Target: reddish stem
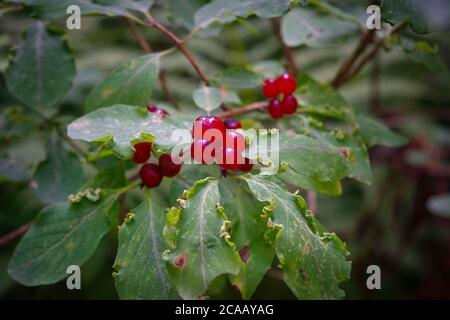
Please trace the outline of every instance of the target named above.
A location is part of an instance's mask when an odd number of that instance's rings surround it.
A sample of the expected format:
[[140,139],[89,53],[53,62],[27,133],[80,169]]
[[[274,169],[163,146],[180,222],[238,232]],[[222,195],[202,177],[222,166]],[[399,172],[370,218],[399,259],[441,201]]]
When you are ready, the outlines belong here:
[[21,236],[25,234],[29,229],[31,227],[31,223],[24,225],[0,238],[0,246],[2,246],[8,243],[16,238]]
[[232,117],[233,116],[250,112],[265,108],[269,105],[267,101],[259,101],[240,108],[232,109],[224,112],[219,115],[219,117],[224,118]]
[[196,71],[198,75],[202,81],[206,86],[211,86],[209,81],[201,69],[199,65],[193,56],[190,52],[185,45],[183,41],[163,25],[157,21],[153,19],[149,19],[145,21],[149,25],[159,30],[165,34],[180,50],[184,54]]

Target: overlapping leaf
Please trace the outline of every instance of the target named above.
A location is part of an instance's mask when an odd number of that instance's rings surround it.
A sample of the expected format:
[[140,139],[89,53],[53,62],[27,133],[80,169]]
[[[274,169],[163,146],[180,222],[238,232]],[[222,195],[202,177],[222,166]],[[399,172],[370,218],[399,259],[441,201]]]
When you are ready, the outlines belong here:
[[359,126],[359,130],[358,131],[366,143],[370,147],[376,145],[383,145],[391,147],[396,147],[407,143],[407,139],[404,137],[390,130],[387,126],[376,119],[368,116],[362,115],[358,115],[356,119]]
[[329,13],[324,13],[310,6],[303,8],[295,8],[283,17],[281,28],[281,33],[285,43],[290,47],[294,47],[302,45],[306,45],[312,47],[320,47],[330,45],[340,44],[344,42],[345,37],[359,30],[359,25],[352,21],[346,20]]
[[339,284],[349,278],[350,272],[350,263],[346,259],[348,253],[343,242],[334,234],[326,232],[312,214],[306,210],[306,204],[300,196],[289,193],[283,189],[269,177],[259,176],[245,176],[244,178],[250,189],[258,200],[269,204],[272,211],[271,216],[272,222],[281,229],[276,239],[276,254],[280,262],[285,282],[296,296],[300,299],[335,299],[344,297],[344,292],[339,288]]
[[175,120],[170,117],[162,118],[146,111],[146,109],[133,106],[123,105],[115,105],[107,108],[102,108],[92,112],[70,123],[68,127],[68,133],[71,138],[78,139],[90,142],[99,141],[108,141],[112,150],[120,157],[125,158],[131,158],[133,153],[132,146],[132,141],[136,140],[149,141],[155,140],[157,144],[168,147],[175,145],[178,141],[173,141],[171,137],[174,130],[184,128],[184,124]]
[[339,149],[332,146],[328,143],[302,135],[281,133],[280,138],[279,157],[281,162],[285,162],[296,172],[317,181],[336,181],[342,179],[348,175],[348,168],[347,161]]
[[218,181],[207,178],[198,182],[184,194],[185,200],[181,201],[180,207],[174,207],[169,211],[165,231],[165,238],[172,247],[166,256],[169,274],[178,291],[182,298],[189,299],[200,297],[206,290],[210,282],[221,274],[238,274],[240,266],[240,259],[238,254],[234,249],[234,245],[229,240],[228,228],[230,223],[219,205],[220,199]]
[[89,112],[104,107],[111,106],[117,104],[125,104],[139,106],[146,106],[150,101],[152,90],[158,81],[159,67],[159,54],[148,54],[132,60],[123,64],[118,67],[105,79],[100,83],[91,91],[86,100],[86,110]]
[[67,276],[66,270],[68,266],[73,265],[81,266],[94,252],[99,242],[109,230],[111,225],[117,221],[118,207],[116,203],[119,192],[109,189],[102,189],[106,186],[110,188],[118,188],[124,185],[124,170],[118,166],[113,166],[102,171],[81,188],[81,191],[72,197],[72,202],[68,201],[46,207],[38,215],[31,228],[16,247],[8,268],[8,272],[11,277],[23,285],[32,286],[55,283]]
[[11,59],[10,63],[5,72],[5,78],[8,89],[15,97],[28,106],[35,109],[48,108],[54,106],[68,91],[72,85],[72,81],[75,75],[75,65],[71,54],[61,34],[48,30],[43,22],[36,22],[26,29],[24,41],[16,48],[16,53]]
[[329,84],[323,84],[318,82],[306,75],[302,75],[297,80],[298,84],[297,95],[301,109],[305,111],[335,118],[341,119],[345,118],[346,114],[351,113],[351,108],[347,101]]
[[143,13],[148,11],[153,4],[154,0],[57,0],[17,0],[15,1],[23,4],[31,11],[34,16],[44,19],[51,19],[63,17],[67,17],[67,8],[72,5],[77,5],[80,9],[82,15],[94,15],[98,14],[110,16],[124,16],[131,17],[134,11]]
[[383,0],[382,6],[381,17],[383,20],[392,24],[397,24],[403,21],[408,21],[410,24],[410,28],[415,32],[419,34],[424,34],[429,32],[429,30],[425,20],[422,15],[420,6],[419,1],[415,0]]
[[279,230],[273,226],[269,226],[268,217],[264,215],[264,205],[256,200],[253,195],[245,185],[241,184],[236,193],[237,195],[234,200],[236,207],[236,212],[234,212],[232,222],[232,239],[240,253],[242,264],[239,274],[235,276],[230,276],[231,281],[240,291],[244,299],[249,299],[252,295],[263,278],[266,272],[271,266],[275,254],[274,241],[276,234]]
[[114,275],[116,288],[121,299],[174,299],[178,298],[178,294],[173,286],[170,282],[165,263],[162,257],[163,252],[167,247],[163,238],[163,229],[165,222],[165,207],[154,197],[148,192],[144,201],[135,209],[131,211],[119,229],[119,238],[118,251],[114,267],[117,271]]
[[36,191],[39,198],[45,203],[51,204],[49,203],[63,202],[67,200],[67,196],[79,190],[83,182],[83,172],[78,157],[66,149],[58,138],[54,136],[49,144],[48,149],[47,158],[44,162],[40,163],[36,170],[34,177],[36,184]]
[[245,18],[253,14],[261,17],[268,18],[280,16],[289,9],[290,0],[242,0],[238,1],[222,0],[216,0],[200,8],[195,15],[195,23],[197,28],[205,28],[214,23],[225,24],[235,21],[238,17]]

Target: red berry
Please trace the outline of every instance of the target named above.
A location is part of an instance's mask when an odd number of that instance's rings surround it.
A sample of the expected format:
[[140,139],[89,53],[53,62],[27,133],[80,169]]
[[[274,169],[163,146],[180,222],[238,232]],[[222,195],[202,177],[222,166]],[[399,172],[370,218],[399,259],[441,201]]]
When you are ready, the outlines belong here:
[[281,100],[281,105],[284,113],[287,114],[292,114],[296,112],[298,104],[297,99],[292,95],[286,95],[282,101]]
[[152,104],[148,104],[147,107],[148,112],[153,113],[154,113],[159,109],[155,106],[157,105]]
[[278,77],[277,82],[277,87],[279,91],[280,92],[286,95],[288,95],[292,94],[295,90],[297,85],[294,77],[288,73],[283,73]]
[[142,182],[146,187],[151,188],[157,187],[161,182],[163,177],[157,164],[146,164],[141,167],[141,168],[139,172],[139,175],[142,181]]
[[244,162],[239,152],[232,148],[222,148],[222,150],[221,150],[216,158],[216,160],[220,167],[225,170],[238,170],[239,168],[240,163]]
[[277,80],[270,78],[265,80],[262,86],[262,90],[265,97],[269,98],[273,98],[277,96],[279,93],[279,89],[277,84]]
[[245,137],[239,133],[233,130],[228,129],[226,132],[224,145],[228,148],[232,148],[242,152],[245,148],[246,146]]
[[148,112],[156,114],[162,116],[160,117],[164,117],[168,115],[170,114],[165,110],[160,108],[158,108],[153,104],[148,104],[147,107]]
[[251,163],[251,160],[247,158],[245,158],[245,162],[244,163],[239,165],[239,170],[244,172],[248,172],[252,170],[253,168],[253,163]]
[[224,124],[226,129],[238,129],[242,127],[240,121],[236,120],[232,118],[227,118],[229,119],[224,120]]
[[204,164],[206,163],[210,164],[214,162],[214,158],[215,154],[214,149],[211,153],[211,155],[206,154],[205,151],[206,147],[211,144],[211,141],[206,140],[202,139],[196,139],[191,145],[191,158],[195,160],[196,162]]
[[[207,130],[212,129],[214,129],[219,130],[222,135],[225,133],[225,126],[223,122],[219,117],[215,116],[200,116],[194,121],[193,130],[192,128],[193,136],[196,139],[203,139]],[[209,140],[213,141],[216,139],[211,139]]]
[[163,154],[159,157],[159,168],[163,176],[172,177],[176,175],[180,172],[181,168],[181,164],[177,164],[173,162],[171,154],[167,153]]
[[132,161],[135,163],[139,164],[144,163],[148,161],[151,155],[151,151],[152,143],[148,142],[141,142],[143,143],[138,143],[134,145],[135,152]]
[[163,117],[168,116],[169,114],[166,110],[159,108],[159,109],[155,111],[155,114],[159,115]]
[[272,118],[277,119],[282,117],[284,113],[283,110],[282,106],[280,101],[276,99],[273,99],[269,101],[268,111]]

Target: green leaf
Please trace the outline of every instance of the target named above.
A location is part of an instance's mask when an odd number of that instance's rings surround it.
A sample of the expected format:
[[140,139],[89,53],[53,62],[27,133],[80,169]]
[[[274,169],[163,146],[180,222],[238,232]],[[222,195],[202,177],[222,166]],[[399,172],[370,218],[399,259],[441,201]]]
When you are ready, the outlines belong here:
[[42,22],[36,22],[28,27],[24,35],[24,41],[16,48],[16,54],[11,58],[10,63],[5,72],[5,76],[6,84],[10,92],[19,100],[28,106],[35,109],[48,108],[54,106],[68,91],[71,88],[73,79],[76,74],[74,61],[63,37],[61,34],[48,30]]
[[220,91],[222,98],[222,102],[226,104],[233,104],[238,105],[242,104],[242,102],[239,96],[236,92],[232,91],[229,90],[225,88],[221,88]]
[[53,136],[48,147],[47,160],[39,164],[34,175],[34,180],[36,183],[36,191],[39,198],[42,202],[47,203],[47,204],[66,201],[69,195],[78,191],[83,183],[83,171],[77,156],[65,148],[57,136]]
[[158,145],[169,147],[175,145],[178,141],[172,141],[171,136],[173,131],[180,128],[184,128],[184,124],[175,120],[170,117],[162,118],[146,111],[146,109],[133,106],[123,105],[115,105],[110,107],[97,110],[90,113],[70,123],[68,127],[68,135],[74,139],[78,139],[90,142],[99,141],[108,141],[112,150],[120,157],[126,159],[131,158],[133,154],[132,141],[150,141],[155,140]]
[[193,299],[202,295],[206,290],[210,282],[221,274],[238,274],[240,266],[240,257],[234,249],[234,244],[230,242],[228,230],[230,224],[223,210],[219,205],[220,198],[217,180],[207,179],[199,181],[185,193],[185,200],[181,200],[180,207],[175,207],[169,210],[166,226],[164,232],[167,241],[172,248],[166,255],[169,274],[181,297],[185,299]]
[[148,11],[153,4],[154,0],[60,0],[56,1],[52,0],[20,0],[15,1],[24,4],[32,14],[32,15],[42,19],[53,19],[63,17],[67,17],[67,8],[71,5],[76,5],[80,7],[81,13],[83,15],[95,15],[100,14],[110,16],[121,16],[132,17],[132,13],[135,11],[143,13]]
[[263,278],[267,270],[270,269],[275,253],[273,242],[274,236],[269,237],[278,231],[270,229],[269,223],[267,218],[264,214],[264,205],[255,199],[252,193],[248,190],[247,186],[241,183],[237,191],[237,195],[234,200],[237,210],[233,215],[231,239],[235,244],[241,255],[242,265],[239,274],[235,276],[229,276],[232,284],[236,286],[240,291],[244,299],[249,299],[252,295]]
[[286,45],[292,47],[296,47],[302,45],[306,45],[310,47],[320,47],[330,45],[343,44],[346,37],[353,33],[357,32],[359,28],[358,24],[349,21],[328,13],[309,7],[292,9],[288,14],[283,17],[281,27],[281,34]]
[[27,166],[22,163],[18,162],[13,159],[0,159],[0,182],[2,178],[5,178],[14,181],[22,181],[26,179],[27,177]]
[[169,276],[163,259],[162,254],[166,247],[162,234],[165,221],[165,207],[154,197],[148,192],[144,201],[135,209],[130,212],[124,222],[119,228],[118,241],[118,251],[114,266],[116,272],[114,275],[116,288],[121,299],[177,299],[178,295],[175,289],[169,280]]
[[346,114],[351,113],[351,107],[343,97],[329,84],[321,84],[310,77],[306,75],[302,75],[297,80],[298,85],[297,94],[299,105],[302,111],[308,112],[340,119],[345,118]]
[[285,162],[296,172],[317,181],[334,181],[342,179],[347,176],[348,172],[347,161],[338,148],[336,148],[325,142],[302,135],[281,133],[280,138],[279,155],[280,161]]
[[402,37],[400,39],[400,43],[404,51],[411,60],[415,62],[423,65],[431,71],[440,72],[438,71],[446,70],[446,66],[445,63],[439,55],[437,46],[432,46],[428,43],[424,41],[418,41],[416,42]]
[[344,243],[333,233],[327,233],[314,217],[312,213],[306,210],[306,203],[300,196],[286,191],[268,177],[247,175],[243,177],[247,182],[250,189],[258,200],[267,203],[267,215],[271,211],[271,219],[276,226],[281,229],[276,238],[276,253],[282,269],[284,280],[298,299],[335,299],[344,297],[344,292],[339,288],[339,284],[349,278],[351,265],[346,259],[348,253]]
[[277,173],[276,177],[282,181],[289,184],[302,188],[306,190],[310,190],[334,196],[342,194],[342,187],[340,181],[321,181],[315,180],[307,176],[308,175],[301,174],[295,171],[288,166],[285,169]]
[[32,227],[22,239],[16,248],[9,265],[8,272],[11,277],[20,283],[27,286],[34,286],[55,283],[67,277],[66,268],[71,265],[82,265],[94,252],[99,242],[110,229],[111,220],[118,212],[118,207],[114,205],[119,194],[103,191],[100,195],[100,200],[92,201],[85,197],[81,197],[77,203],[60,203],[44,208],[38,215]]
[[157,84],[159,72],[159,54],[148,54],[132,60],[123,64],[118,67],[105,79],[92,90],[86,99],[85,106],[88,112],[104,107],[111,106],[117,104],[124,104],[140,106],[144,106],[149,103],[151,96],[153,87]]
[[222,75],[217,79],[220,84],[226,87],[234,89],[247,89],[254,88],[260,86],[262,82],[262,78],[260,77],[254,72],[246,68],[234,67],[236,68],[231,68],[224,71]]
[[200,0],[178,1],[180,0],[168,0],[169,13],[173,21],[178,24],[184,27],[188,30],[191,30],[195,28],[194,16],[196,12],[204,3],[204,1]]
[[404,21],[408,21],[410,25],[411,30],[418,34],[425,34],[429,32],[428,27],[424,18],[421,13],[421,9],[416,0],[383,0],[381,11],[381,18],[385,21],[393,25],[397,24]]
[[261,74],[263,78],[275,78],[285,71],[284,67],[283,66],[279,61],[273,60],[265,60],[257,63],[253,65],[253,70],[259,74]]
[[246,18],[251,15],[255,15],[264,18],[269,18],[281,16],[284,12],[288,11],[290,0],[242,0],[238,1],[222,0],[216,0],[204,6],[197,11],[195,15],[196,28],[205,28],[214,23],[225,24],[235,21],[238,18]]
[[348,176],[362,182],[369,184],[371,183],[372,176],[368,151],[366,146],[358,134],[350,134],[341,130],[328,130],[316,128],[311,126],[306,129],[308,135],[315,138],[328,143],[332,146],[339,148],[346,158],[349,169]]
[[184,167],[183,171],[174,178],[170,188],[170,201],[171,205],[176,205],[178,198],[182,197],[184,191],[190,189],[194,185],[196,181],[207,178],[209,176],[213,176],[205,170],[204,171],[200,170],[197,165],[193,165],[194,169],[186,171]]
[[197,89],[193,92],[193,99],[196,105],[200,108],[208,112],[208,113],[217,108],[222,104],[223,100],[222,95],[219,89],[205,86]]
[[366,143],[370,147],[376,145],[382,145],[391,147],[395,147],[400,146],[404,144],[408,141],[405,137],[398,134],[394,132],[385,125],[376,119],[364,115],[360,115],[355,118],[359,126],[359,130],[358,131]]

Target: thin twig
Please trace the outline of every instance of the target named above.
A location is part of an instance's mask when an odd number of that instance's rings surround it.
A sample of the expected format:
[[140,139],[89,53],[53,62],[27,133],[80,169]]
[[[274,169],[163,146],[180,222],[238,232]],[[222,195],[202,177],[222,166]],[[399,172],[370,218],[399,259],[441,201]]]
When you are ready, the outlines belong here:
[[219,113],[219,117],[224,118],[232,117],[233,116],[250,112],[262,109],[267,107],[269,102],[265,101],[259,101],[240,108],[237,108],[226,111],[220,114]]
[[178,109],[178,105],[176,100],[172,93],[169,89],[168,84],[167,86],[166,74],[165,70],[161,68],[159,74],[160,83],[165,95],[169,102],[174,108]]
[[358,44],[347,60],[345,60],[339,68],[334,78],[330,83],[335,87],[339,87],[342,80],[359,57],[363,53],[367,47],[373,40],[375,33],[375,29],[367,31],[363,34]]
[[16,238],[17,238],[23,235],[28,231],[31,226],[31,222],[27,224],[23,225],[17,229],[11,232],[0,238],[0,246],[6,245],[8,243]]
[[157,21],[149,18],[145,22],[146,24],[159,30],[165,34],[180,50],[186,57],[194,68],[199,77],[206,86],[211,86],[209,81],[200,67],[198,63],[188,49],[182,40],[173,33],[163,25]]
[[85,157],[85,151],[81,148],[71,139],[67,136],[67,135],[57,123],[55,126],[55,128],[57,133],[60,137],[62,139],[67,142],[78,155],[83,158]]
[[[137,40],[144,52],[149,53],[153,52],[151,47],[135,24],[135,22],[129,19],[125,19],[133,34]],[[165,70],[160,67],[159,78],[164,95],[165,95],[169,102],[174,108],[178,109],[178,106],[176,100],[170,90],[166,80],[165,74]]]
[[119,196],[118,201],[120,209],[119,221],[121,225],[122,224],[126,217],[128,213],[128,210],[126,204],[126,193],[124,193]]
[[308,209],[314,213],[317,214],[317,193],[313,191],[307,191],[307,197]]
[[147,53],[151,53],[152,51],[151,47],[150,46],[147,42],[138,28],[136,27],[135,22],[129,19],[125,19],[125,20],[127,23],[133,34],[138,41],[143,50]]
[[[342,79],[339,85],[340,85],[346,82],[360,72],[368,62],[375,58],[379,50],[384,47],[384,42],[385,38],[381,38],[383,39],[378,40],[375,44],[371,51],[364,57],[362,59],[353,69],[352,71],[348,72],[346,76]],[[406,23],[407,22],[401,22],[393,27],[390,31],[388,37],[392,36],[393,35],[401,29]]]
[[288,46],[287,46],[282,37],[281,32],[280,22],[279,18],[274,18],[272,19],[271,20],[273,29],[283,51],[287,61],[287,67],[289,72],[295,75],[299,72],[299,67],[295,60],[294,54],[292,49]]

